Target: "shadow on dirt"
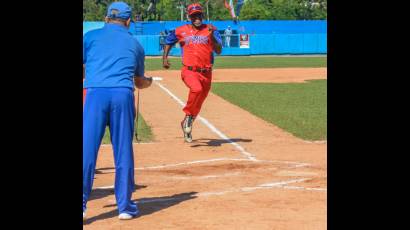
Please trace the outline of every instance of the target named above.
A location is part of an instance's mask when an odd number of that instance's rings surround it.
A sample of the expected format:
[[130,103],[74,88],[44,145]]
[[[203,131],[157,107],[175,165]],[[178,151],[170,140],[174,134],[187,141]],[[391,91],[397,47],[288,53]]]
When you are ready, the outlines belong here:
[[[183,193],[177,194],[170,196],[159,197],[147,198],[142,198],[133,201],[137,202],[140,213],[136,218],[146,215],[148,215],[179,204],[179,203],[193,199],[195,199],[197,192],[191,192],[187,193]],[[119,214],[117,209],[104,213],[86,220],[83,224],[87,225],[97,221],[117,217]],[[103,208],[113,207],[117,205],[108,205]]]
[[243,142],[252,142],[252,139],[233,138],[228,140],[220,139],[198,139],[194,140],[194,144],[190,146],[194,148],[196,147],[209,146],[218,147],[216,146],[221,146],[224,144],[234,143]]
[[105,168],[100,168],[96,169],[95,174],[111,174],[115,173],[115,168],[113,167],[109,167]]
[[[103,189],[93,189],[90,195],[89,200],[89,201],[94,200],[100,199],[111,195],[114,195],[114,188],[107,188]],[[135,190],[143,189],[147,187],[148,186],[142,185],[135,185]]]

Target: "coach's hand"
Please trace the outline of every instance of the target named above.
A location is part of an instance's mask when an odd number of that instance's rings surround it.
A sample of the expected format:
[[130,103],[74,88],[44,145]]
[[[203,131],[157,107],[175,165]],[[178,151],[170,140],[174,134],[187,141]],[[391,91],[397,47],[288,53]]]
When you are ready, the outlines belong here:
[[151,86],[153,80],[152,77],[139,76],[134,78],[135,82],[135,86],[139,89],[143,89],[147,88]]

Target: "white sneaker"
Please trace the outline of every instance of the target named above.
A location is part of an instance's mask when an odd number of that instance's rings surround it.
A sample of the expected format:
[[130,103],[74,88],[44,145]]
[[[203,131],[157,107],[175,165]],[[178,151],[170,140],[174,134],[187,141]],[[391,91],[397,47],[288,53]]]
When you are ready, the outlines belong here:
[[125,213],[121,213],[118,218],[121,220],[129,220],[133,218],[133,216],[129,214]]
[[83,213],[83,221],[87,220],[86,219],[86,215],[84,211]]

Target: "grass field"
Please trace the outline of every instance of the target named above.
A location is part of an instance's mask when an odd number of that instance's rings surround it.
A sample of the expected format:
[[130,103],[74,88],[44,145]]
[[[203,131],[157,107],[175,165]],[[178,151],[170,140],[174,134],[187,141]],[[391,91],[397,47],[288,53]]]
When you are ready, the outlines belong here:
[[297,137],[307,140],[327,140],[327,80],[313,80],[306,83],[290,83],[286,84],[272,83],[213,83],[212,92],[220,96],[226,100],[279,127],[291,133]]
[[[257,56],[227,57],[219,56],[215,58],[215,63],[214,67],[222,69],[231,68],[278,68],[301,67],[327,67],[327,56],[321,57],[279,57]],[[145,59],[145,66],[146,70],[162,70],[162,58],[154,58],[150,59]],[[171,66],[171,70],[179,70],[182,66],[181,62],[181,58],[170,58]]]
[[[151,129],[147,124],[141,115],[142,114],[139,114],[138,125],[138,138],[140,142],[149,142],[153,140],[153,135]],[[110,133],[108,128],[107,126],[105,134],[102,141],[102,144],[111,144],[110,137]],[[134,134],[134,142],[136,142],[137,141]],[[135,126],[135,129],[137,129],[137,126]]]

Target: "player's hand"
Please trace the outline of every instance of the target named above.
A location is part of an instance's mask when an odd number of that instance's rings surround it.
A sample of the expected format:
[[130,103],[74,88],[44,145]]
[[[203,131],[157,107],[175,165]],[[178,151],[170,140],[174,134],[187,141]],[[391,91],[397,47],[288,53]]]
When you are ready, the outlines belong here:
[[163,58],[163,68],[168,69],[169,69],[171,65],[168,60],[168,58]]

